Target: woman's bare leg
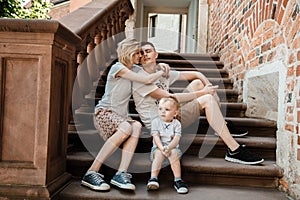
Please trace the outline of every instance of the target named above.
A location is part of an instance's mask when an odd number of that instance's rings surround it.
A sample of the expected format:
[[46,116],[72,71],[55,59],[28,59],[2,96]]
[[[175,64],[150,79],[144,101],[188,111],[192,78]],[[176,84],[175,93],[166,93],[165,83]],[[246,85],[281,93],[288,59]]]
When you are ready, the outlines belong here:
[[128,122],[124,122],[120,124],[121,129],[118,129],[104,144],[100,150],[91,166],[88,171],[99,171],[101,167],[104,162],[110,155],[114,153],[117,148],[127,139],[132,130],[131,126]]
[[119,172],[123,171],[127,171],[135,151],[137,145],[139,140],[139,137],[141,133],[141,124],[138,122],[133,122],[132,125],[132,133],[130,137],[124,142],[123,146],[121,162],[119,168]]

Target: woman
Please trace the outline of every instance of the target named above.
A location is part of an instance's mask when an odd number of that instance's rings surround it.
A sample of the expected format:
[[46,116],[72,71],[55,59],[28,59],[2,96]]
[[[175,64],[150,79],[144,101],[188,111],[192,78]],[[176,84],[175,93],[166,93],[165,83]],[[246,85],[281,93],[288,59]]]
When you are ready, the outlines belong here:
[[96,157],[93,163],[84,176],[81,183],[85,186],[98,191],[108,191],[111,187],[103,180],[104,176],[99,173],[98,172],[106,159],[123,143],[121,162],[118,170],[112,179],[110,183],[120,188],[130,190],[135,190],[135,186],[131,182],[131,175],[127,171],[137,145],[141,131],[141,124],[138,122],[128,117],[128,105],[131,94],[131,81],[134,81],[149,84],[153,82],[163,75],[164,71],[158,71],[157,73],[147,76],[142,76],[138,75],[133,71],[138,71],[139,67],[135,65],[139,63],[141,55],[140,52],[140,43],[134,39],[126,39],[118,44],[117,54],[118,53],[118,62],[112,66],[108,74],[104,95],[95,108],[94,123],[96,128],[105,141],[105,142]]

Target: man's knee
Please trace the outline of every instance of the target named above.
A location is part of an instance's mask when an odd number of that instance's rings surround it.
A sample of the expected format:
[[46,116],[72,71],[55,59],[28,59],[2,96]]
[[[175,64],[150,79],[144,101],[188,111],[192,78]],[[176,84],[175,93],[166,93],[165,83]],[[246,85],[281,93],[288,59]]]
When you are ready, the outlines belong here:
[[210,94],[206,94],[202,96],[197,98],[198,102],[203,106],[205,107],[211,105],[215,100],[214,96]]
[[203,82],[199,79],[196,79],[191,82],[191,83],[195,88],[202,89],[204,86]]

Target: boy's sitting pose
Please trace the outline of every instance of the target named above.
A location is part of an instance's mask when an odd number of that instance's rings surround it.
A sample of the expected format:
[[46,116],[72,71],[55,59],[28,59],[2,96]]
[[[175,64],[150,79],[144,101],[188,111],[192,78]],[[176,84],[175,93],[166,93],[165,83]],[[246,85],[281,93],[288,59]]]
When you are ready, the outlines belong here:
[[169,159],[174,176],[174,187],[178,193],[183,194],[188,192],[187,185],[182,181],[181,177],[181,173],[180,158],[182,154],[181,150],[179,148],[179,143],[181,135],[181,123],[175,118],[178,114],[179,110],[179,104],[176,98],[173,97],[161,98],[158,105],[158,109],[159,117],[152,120],[151,127],[151,134],[153,137],[153,146],[151,150],[151,155],[150,155],[152,163],[151,172],[151,177],[148,182],[147,187],[148,190],[156,190],[159,188],[158,177],[159,172],[161,168],[163,162],[166,157]]

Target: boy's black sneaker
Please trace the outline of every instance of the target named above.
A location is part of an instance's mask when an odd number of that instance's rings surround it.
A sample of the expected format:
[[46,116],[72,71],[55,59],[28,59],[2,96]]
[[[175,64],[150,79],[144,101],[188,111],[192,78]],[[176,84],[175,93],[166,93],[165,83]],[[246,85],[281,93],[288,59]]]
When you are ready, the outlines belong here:
[[234,151],[232,151],[228,148],[226,153],[225,160],[228,161],[236,163],[252,165],[258,164],[264,162],[264,159],[259,157],[260,156],[255,155],[251,153],[247,150],[246,145],[240,145],[239,148]]
[[181,194],[185,194],[188,193],[188,187],[186,183],[181,180],[177,180],[179,181],[174,181],[174,188],[176,189],[177,193]]
[[81,184],[94,190],[101,191],[108,191],[110,190],[110,186],[103,180],[104,176],[101,174],[94,171],[90,171],[85,174],[81,182]]
[[158,180],[157,178],[150,178],[147,185],[147,190],[155,190],[159,189],[159,185]]

